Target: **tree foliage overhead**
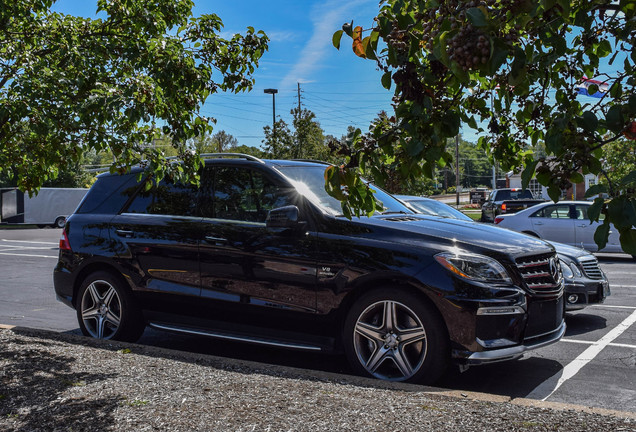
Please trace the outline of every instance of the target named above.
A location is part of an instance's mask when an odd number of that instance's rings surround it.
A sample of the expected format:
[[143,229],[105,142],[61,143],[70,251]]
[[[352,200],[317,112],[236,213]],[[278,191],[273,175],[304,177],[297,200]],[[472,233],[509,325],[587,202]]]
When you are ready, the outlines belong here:
[[317,120],[315,115],[311,110],[295,108],[291,110],[293,131],[289,127],[285,121],[281,120],[276,121],[275,128],[268,126],[264,127],[265,138],[263,142],[265,150],[269,157],[276,159],[313,159],[325,161],[330,161],[332,158],[323,130]]
[[[443,167],[452,162],[453,155],[446,150],[447,139],[457,135],[462,125],[473,128],[480,134],[479,145],[506,170],[524,167],[522,178],[525,186],[535,173],[553,199],[557,201],[561,190],[571,182],[579,182],[586,173],[603,174],[603,147],[624,137],[636,138],[635,50],[636,4],[635,0],[468,0],[388,0],[382,2],[378,15],[369,29],[349,23],[333,35],[334,46],[339,49],[343,33],[351,37],[354,55],[371,60],[384,72],[380,83],[387,89],[393,89],[395,115],[373,123],[370,135],[352,134],[339,150],[350,157],[348,166],[330,173],[331,188],[343,189],[352,203],[360,189],[347,171],[353,169],[380,174],[378,167],[387,166],[406,179],[433,174],[435,166]],[[600,186],[591,189],[590,194],[606,191],[614,194],[610,201],[597,200],[590,212],[591,220],[598,220],[601,212],[607,214],[596,241],[603,247],[611,221],[620,232],[623,250],[636,255],[636,213],[634,197],[621,191],[636,180],[636,171],[632,170],[611,189]],[[609,90],[599,99],[577,95],[576,87],[586,83],[590,94],[606,86]],[[530,148],[543,140],[550,163],[541,163],[543,158],[534,158]],[[591,78],[600,81],[601,85],[586,80]]]
[[51,12],[52,0],[0,0],[0,173],[9,173],[23,190],[35,191],[45,181],[56,177],[60,166],[67,163],[77,163],[86,150],[109,151],[114,155],[113,170],[124,170],[135,163],[145,165],[160,177],[167,172],[178,177],[184,175],[179,166],[168,164],[159,149],[147,145],[161,132],[169,138],[178,155],[184,159],[187,175],[195,172],[201,161],[187,149],[187,140],[211,131],[213,120],[199,115],[198,110],[207,97],[218,91],[241,91],[250,89],[253,84],[252,74],[267,46],[267,36],[249,27],[244,35],[236,34],[227,40],[219,36],[223,26],[221,19],[213,14],[192,17],[192,0],[97,0],[98,19],[89,19]]

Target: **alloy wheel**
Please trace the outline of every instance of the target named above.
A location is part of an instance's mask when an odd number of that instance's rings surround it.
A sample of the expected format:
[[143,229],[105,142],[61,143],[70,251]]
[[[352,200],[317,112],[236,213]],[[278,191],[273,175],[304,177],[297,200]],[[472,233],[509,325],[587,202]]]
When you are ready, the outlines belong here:
[[354,332],[354,347],[359,361],[369,374],[380,379],[395,381],[406,381],[419,371],[427,356],[427,338],[425,328],[421,320],[414,311],[400,302],[389,300],[384,300],[372,304],[362,312],[355,323]]
[[89,285],[84,292],[81,303],[81,318],[86,329],[92,337],[100,339],[111,339],[116,333],[120,326],[122,313],[121,302],[116,290],[109,282],[102,280],[96,280]]

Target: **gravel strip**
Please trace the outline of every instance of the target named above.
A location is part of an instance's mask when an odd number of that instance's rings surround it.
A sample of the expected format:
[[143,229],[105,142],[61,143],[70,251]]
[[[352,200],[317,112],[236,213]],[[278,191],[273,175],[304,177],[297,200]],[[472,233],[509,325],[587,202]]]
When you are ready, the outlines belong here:
[[626,413],[600,414],[564,407],[554,409],[525,402],[517,405],[497,396],[490,401],[443,395],[428,387],[388,383],[360,378],[260,364],[131,344],[96,340],[44,331],[17,328],[0,330],[0,431],[273,431],[403,431],[424,430],[449,431],[636,431],[636,417]]

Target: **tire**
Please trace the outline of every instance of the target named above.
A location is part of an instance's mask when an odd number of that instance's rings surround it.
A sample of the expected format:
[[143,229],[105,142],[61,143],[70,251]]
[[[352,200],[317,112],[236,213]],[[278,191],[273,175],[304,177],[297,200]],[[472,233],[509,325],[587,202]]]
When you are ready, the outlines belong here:
[[57,217],[52,225],[55,228],[64,228],[66,220],[66,218],[64,217]]
[[141,310],[132,294],[124,285],[120,278],[109,272],[99,271],[88,276],[81,285],[77,298],[76,309],[79,326],[84,335],[99,339],[108,339],[131,342],[137,341],[145,329],[145,324]]
[[444,374],[450,359],[449,340],[445,326],[436,310],[418,297],[406,291],[387,288],[380,290],[375,290],[361,297],[351,308],[345,320],[343,331],[344,350],[350,364],[356,373],[385,380],[431,384],[435,382]]

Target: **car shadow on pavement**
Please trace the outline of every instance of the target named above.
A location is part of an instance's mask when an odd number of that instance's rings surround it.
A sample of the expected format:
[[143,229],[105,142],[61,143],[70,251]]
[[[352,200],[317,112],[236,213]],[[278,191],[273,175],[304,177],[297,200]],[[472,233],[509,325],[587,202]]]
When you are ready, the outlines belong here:
[[565,336],[566,338],[580,335],[598,330],[606,329],[607,325],[607,319],[601,316],[579,312],[574,314],[570,313],[566,314],[566,320],[567,328]]
[[563,365],[557,361],[549,359],[536,357],[529,357],[510,361],[471,367],[466,372],[460,372],[458,368],[450,368],[437,386],[455,390],[489,393],[514,398],[525,397],[543,382],[563,369]]

